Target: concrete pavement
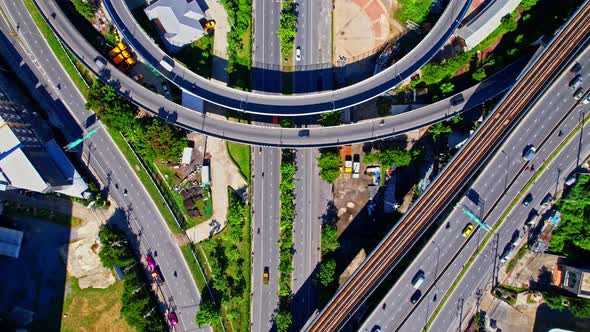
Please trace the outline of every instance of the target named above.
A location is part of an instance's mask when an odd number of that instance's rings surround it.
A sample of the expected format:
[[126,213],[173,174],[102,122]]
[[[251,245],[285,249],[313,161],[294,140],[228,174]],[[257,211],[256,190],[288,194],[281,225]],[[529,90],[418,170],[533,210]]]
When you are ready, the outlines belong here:
[[[253,236],[252,251],[252,284],[251,331],[275,331],[274,317],[279,308],[278,283],[279,247],[278,249],[280,208],[279,197],[281,149],[254,147],[253,151],[252,188],[253,193],[252,206],[252,232]],[[269,280],[266,285],[263,281],[263,273],[266,267],[269,271]]]
[[[562,118],[577,103],[572,97],[573,90],[566,86],[573,76],[566,70],[540,98],[486,165],[465,196],[461,199],[442,225],[449,223],[449,228],[441,227],[428,242],[385,297],[363,324],[361,331],[368,331],[379,325],[383,331],[418,331],[422,329],[438,303],[485,234],[478,227],[468,241],[461,235],[463,228],[471,221],[461,208],[467,208],[489,225],[493,225],[524,185],[534,174],[525,168],[534,164],[537,168],[579,122],[579,110],[575,111],[560,124]],[[467,311],[470,303],[465,298],[471,297],[478,288],[482,289],[490,279],[486,274],[498,266],[498,256],[502,254],[503,248],[525,221],[532,207],[538,209],[537,204],[548,191],[555,189],[556,181],[562,182],[571,168],[573,155],[570,151],[559,158],[561,172],[556,174],[556,168],[550,167],[542,177],[551,180],[538,180],[532,190],[534,201],[528,209],[518,204],[499,232],[498,248],[486,249],[472,266],[471,274],[464,277],[468,284],[459,286],[430,328],[435,332],[454,328],[454,318],[457,313],[457,298],[461,297],[462,310]],[[426,277],[422,290],[422,300],[416,305],[411,304],[409,299],[415,290],[409,283],[418,270],[424,270]],[[526,163],[522,157],[523,151],[528,143],[537,146],[538,151],[531,163]],[[585,49],[580,58],[583,68],[590,66],[589,50]],[[564,132],[563,136],[556,135],[560,129]],[[585,79],[590,78],[586,70]],[[490,241],[488,247],[495,241]]]
[[319,170],[316,159],[320,152],[316,149],[307,149],[305,150],[297,150],[296,154],[295,195],[295,216],[293,228],[294,235],[293,240],[294,251],[293,258],[293,274],[292,289],[293,293],[292,306],[293,323],[292,327],[293,331],[299,331],[317,308],[318,295],[313,280],[320,260],[321,230],[322,218],[326,213],[328,204],[331,200],[331,190],[332,186],[322,180],[319,176]]
[[[200,300],[199,293],[181,253],[170,233],[161,215],[132,169],[104,129],[99,124],[97,133],[84,142],[81,159],[97,172],[96,176],[107,184],[106,188],[119,206],[126,210],[129,216],[129,226],[139,237],[139,243],[143,253],[147,250],[158,253],[156,260],[160,267],[166,281],[161,288],[168,302],[168,306],[176,310],[179,320],[177,331],[197,330],[194,319]],[[40,105],[46,109],[48,113],[61,114],[58,120],[63,122],[72,116],[76,122],[73,127],[69,121],[63,128],[66,137],[79,132],[80,126],[85,127],[89,118],[93,117],[93,113],[85,109],[85,101],[72,82],[38,30],[23,3],[18,1],[0,1],[2,8],[12,26],[19,26],[17,37],[9,36],[5,20],[0,20],[0,26],[4,34],[0,42],[4,56]],[[122,189],[128,189],[129,195],[123,196]],[[62,85],[60,90],[55,88],[56,83]],[[112,188],[113,184],[118,184],[119,190]],[[177,277],[172,276],[176,270]]]

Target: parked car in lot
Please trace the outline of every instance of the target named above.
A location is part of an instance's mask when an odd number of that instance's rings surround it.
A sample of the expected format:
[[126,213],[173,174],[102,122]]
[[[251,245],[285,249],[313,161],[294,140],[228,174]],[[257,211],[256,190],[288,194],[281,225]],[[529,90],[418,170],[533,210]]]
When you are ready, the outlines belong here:
[[528,193],[525,197],[522,204],[526,207],[531,203],[533,199],[533,195],[530,193]]
[[153,271],[155,268],[155,262],[153,256],[151,254],[147,254],[149,255],[146,255],[146,258],[149,271]]
[[473,231],[474,227],[473,224],[469,223],[465,226],[465,227],[462,232],[462,236],[464,237],[468,237]]
[[422,295],[420,290],[416,290],[413,294],[410,299],[411,303],[414,304],[421,298],[421,294]]

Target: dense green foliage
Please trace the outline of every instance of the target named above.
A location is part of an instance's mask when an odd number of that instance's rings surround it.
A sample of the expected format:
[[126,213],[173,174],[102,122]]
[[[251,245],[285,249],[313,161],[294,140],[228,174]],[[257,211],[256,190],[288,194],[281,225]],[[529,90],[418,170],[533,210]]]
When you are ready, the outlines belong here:
[[291,320],[290,303],[292,295],[291,289],[292,272],[293,236],[293,225],[295,213],[294,203],[295,175],[296,168],[294,162],[294,150],[283,150],[282,159],[280,170],[281,174],[280,193],[280,227],[279,248],[280,252],[279,261],[279,290],[280,304],[278,318],[280,322],[277,319],[277,329],[280,331],[288,331]]
[[[206,78],[210,78],[212,71],[212,58],[214,35],[211,33],[203,36],[189,45],[185,46],[181,50],[174,54],[175,58],[187,66],[188,69]],[[150,22],[150,26],[154,24]]]
[[430,10],[433,0],[397,0],[401,7],[400,11],[396,15],[399,21],[404,25],[408,19],[418,24],[423,23],[427,16]]
[[321,250],[322,256],[335,251],[340,247],[340,243],[338,241],[338,235],[336,226],[331,224],[326,224],[322,226],[321,245]]
[[250,250],[250,208],[232,189],[228,187],[228,200],[227,223],[222,232],[210,239],[203,241],[201,245],[207,256],[211,270],[212,287],[215,299],[204,295],[201,307],[205,306],[205,310],[198,311],[195,318],[198,325],[214,325],[218,323],[222,310],[226,319],[233,321],[236,326],[243,326],[242,321],[248,319],[250,306],[250,265],[251,259]]
[[104,225],[99,232],[99,239],[101,244],[101,248],[98,254],[102,262],[103,266],[110,269],[117,265],[121,267],[125,267],[131,265],[135,260],[132,249],[128,244],[128,241],[123,231],[117,228]]
[[330,259],[323,260],[320,265],[319,272],[315,280],[319,285],[323,287],[327,287],[334,282],[336,273],[336,262],[334,258],[328,258]]
[[226,69],[230,77],[229,85],[244,89],[249,89],[250,83],[249,79],[251,64],[251,39],[252,13],[252,0],[221,0],[222,4],[227,12],[231,28],[227,34],[227,42],[228,62]]
[[[590,176],[585,174],[580,174],[577,181],[564,198],[557,203],[557,208],[562,214],[562,220],[558,228],[554,230],[551,242],[551,251],[569,256],[578,256],[590,253],[590,223],[587,221],[590,220]],[[582,257],[572,257],[576,259]]]
[[433,84],[438,83],[453,76],[458,70],[468,65],[471,59],[472,55],[470,52],[459,52],[449,59],[442,63],[429,63],[422,67],[421,72],[421,80],[425,83],[429,85]]
[[336,180],[340,173],[340,168],[342,165],[342,163],[336,149],[330,148],[320,150],[320,155],[318,158],[318,166],[320,169],[319,176],[325,181],[331,184]]
[[446,82],[442,84],[441,83],[440,88],[441,92],[445,95],[450,93],[454,91],[455,87],[453,83],[449,82]]
[[[165,323],[162,316],[158,314],[159,310],[155,295],[151,292],[149,287],[145,287],[148,281],[141,265],[136,265],[137,261],[133,253],[133,250],[124,232],[118,228],[105,224],[99,230],[99,237],[101,245],[99,256],[104,266],[111,269],[116,264],[124,271],[125,275],[123,281],[123,292],[121,298],[122,305],[120,313],[127,323],[138,331],[155,332],[165,330]],[[146,316],[153,308],[154,310],[150,315]]]
[[295,39],[297,31],[297,14],[294,2],[286,1],[282,3],[282,8],[280,21],[278,30],[276,35],[280,38],[281,51],[284,57],[292,52]]
[[[561,311],[565,309],[569,310],[575,317],[580,318],[590,318],[590,300],[582,298],[565,296],[560,294],[558,289],[552,289],[549,291],[543,293],[544,300],[548,307],[552,309]],[[569,306],[564,306],[563,303],[565,302],[569,302]]]
[[336,111],[334,112],[325,112],[320,114],[319,116],[318,123],[324,127],[341,125],[342,121],[342,111]]
[[173,126],[165,124],[162,120],[154,117],[146,117],[136,120],[137,108],[115,91],[112,87],[105,85],[99,81],[95,80],[92,87],[89,92],[86,107],[95,111],[103,123],[109,127],[125,134],[125,136],[143,158],[149,161],[162,160],[166,161],[171,160],[178,160],[183,148],[187,146],[187,141],[183,131]]
[[275,317],[275,323],[278,331],[284,332],[289,330],[290,327],[292,323],[292,316],[290,312],[291,311],[284,310],[280,311],[279,311]]
[[472,77],[472,79],[478,82],[484,80],[487,76],[486,72],[484,67],[481,67],[479,68],[473,72]]
[[335,253],[340,247],[337,230],[335,223],[336,219],[322,224],[321,241],[321,260],[318,272],[314,278],[314,282],[320,293],[320,305],[330,298],[337,286],[336,277],[337,277],[336,272],[337,263],[335,257]]
[[376,162],[380,163],[384,167],[390,167],[394,165],[397,167],[403,167],[409,165],[412,161],[420,156],[421,151],[417,150],[409,151],[399,148],[389,148],[382,151],[370,152],[364,155],[364,163],[372,163]]
[[88,1],[78,0],[72,0],[72,2],[76,10],[83,16],[87,19],[89,20],[93,18],[96,12],[97,8]]

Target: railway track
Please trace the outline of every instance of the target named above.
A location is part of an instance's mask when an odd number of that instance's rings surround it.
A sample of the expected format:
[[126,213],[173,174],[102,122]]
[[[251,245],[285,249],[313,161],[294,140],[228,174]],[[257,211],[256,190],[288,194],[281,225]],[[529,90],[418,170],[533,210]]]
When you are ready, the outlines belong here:
[[337,331],[354,313],[356,309],[398,263],[455,196],[466,182],[480,166],[525,112],[540,90],[547,85],[572,53],[590,33],[590,4],[587,0],[564,29],[560,30],[554,40],[528,71],[501,102],[491,116],[480,128],[460,153],[454,158],[440,175],[375,250],[341,288],[323,310],[308,326],[308,331]]

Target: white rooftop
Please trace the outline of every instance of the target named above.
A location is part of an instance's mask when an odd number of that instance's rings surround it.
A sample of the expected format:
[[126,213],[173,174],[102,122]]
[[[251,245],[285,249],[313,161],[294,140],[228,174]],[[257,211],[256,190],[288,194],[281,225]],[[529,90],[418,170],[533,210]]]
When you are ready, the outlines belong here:
[[183,151],[181,162],[183,164],[189,164],[192,162],[192,158],[193,148],[187,147],[185,147]]
[[18,139],[9,126],[0,117],[0,179],[5,179],[11,186],[38,192],[43,192],[49,186],[31,163],[23,151],[23,147]]
[[191,43],[203,35],[204,31],[199,20],[203,19],[205,15],[196,0],[158,0],[144,10],[147,16],[152,20],[157,20],[157,24],[165,31],[163,37],[170,44],[177,47],[181,47]]
[[465,41],[467,49],[470,50],[476,46],[494,31],[501,23],[502,18],[515,10],[521,1],[522,0],[492,0],[477,16],[472,19],[468,23],[457,30],[457,35]]

